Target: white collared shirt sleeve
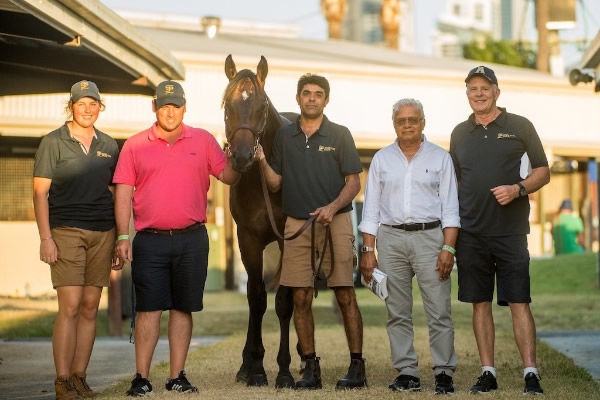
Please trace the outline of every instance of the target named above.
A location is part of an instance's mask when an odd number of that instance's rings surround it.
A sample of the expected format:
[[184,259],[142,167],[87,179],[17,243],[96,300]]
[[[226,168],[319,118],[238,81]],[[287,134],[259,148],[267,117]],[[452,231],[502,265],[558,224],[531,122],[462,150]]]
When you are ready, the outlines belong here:
[[365,192],[361,222],[358,227],[359,231],[376,236],[380,221],[381,181],[379,175],[379,151],[373,158],[370,165],[365,188]]
[[442,167],[440,179],[439,195],[441,204],[441,219],[442,229],[448,227],[460,227],[459,207],[457,189],[457,182],[452,159],[449,153],[447,153],[442,162]]

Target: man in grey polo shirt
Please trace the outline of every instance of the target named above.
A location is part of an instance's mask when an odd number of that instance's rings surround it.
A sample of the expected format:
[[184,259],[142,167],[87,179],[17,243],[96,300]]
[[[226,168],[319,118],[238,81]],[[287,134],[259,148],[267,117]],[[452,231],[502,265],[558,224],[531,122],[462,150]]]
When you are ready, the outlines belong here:
[[387,275],[388,296],[386,302],[388,313],[387,329],[391,347],[393,367],[401,374],[388,386],[395,391],[421,391],[417,357],[413,344],[412,307],[412,280],[415,275],[421,292],[429,329],[430,347],[433,360],[436,394],[454,394],[453,377],[457,362],[454,346],[454,332],[451,317],[451,288],[450,275],[454,262],[454,248],[460,223],[458,208],[457,184],[451,157],[444,149],[427,141],[423,133],[425,121],[422,103],[413,99],[401,99],[393,105],[392,121],[397,137],[395,142],[377,152],[371,163],[366,187],[362,221],[359,228],[363,236],[361,271],[365,280],[369,282],[378,263],[374,250],[376,241],[380,267]]

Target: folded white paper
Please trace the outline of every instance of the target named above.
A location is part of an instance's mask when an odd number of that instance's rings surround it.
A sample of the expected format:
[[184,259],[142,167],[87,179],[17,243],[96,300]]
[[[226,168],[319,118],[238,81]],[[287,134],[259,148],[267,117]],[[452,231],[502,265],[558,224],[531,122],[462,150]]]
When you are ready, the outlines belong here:
[[361,273],[361,281],[364,286],[368,288],[376,295],[383,300],[387,299],[388,294],[387,289],[387,274],[377,268],[373,270],[371,282],[367,283],[365,282],[364,278]]

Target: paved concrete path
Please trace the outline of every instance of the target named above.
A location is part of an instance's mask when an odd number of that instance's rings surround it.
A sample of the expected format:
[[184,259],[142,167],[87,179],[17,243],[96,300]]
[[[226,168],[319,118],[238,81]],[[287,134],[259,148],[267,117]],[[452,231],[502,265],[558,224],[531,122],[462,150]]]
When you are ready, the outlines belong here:
[[538,332],[538,337],[548,345],[572,359],[576,365],[587,370],[594,379],[600,383],[600,331],[595,330],[593,331],[558,331]]
[[[0,398],[13,399],[54,399],[54,386],[55,372],[53,360],[51,339],[34,339],[32,340],[0,340]],[[135,360],[134,345],[126,338],[98,337],[96,341],[88,369],[88,383],[95,390],[101,391],[121,379],[132,378],[135,371]],[[155,351],[152,366],[163,360],[169,360],[168,340],[161,338]],[[190,350],[200,347],[212,345],[223,339],[223,337],[201,337],[192,339]]]

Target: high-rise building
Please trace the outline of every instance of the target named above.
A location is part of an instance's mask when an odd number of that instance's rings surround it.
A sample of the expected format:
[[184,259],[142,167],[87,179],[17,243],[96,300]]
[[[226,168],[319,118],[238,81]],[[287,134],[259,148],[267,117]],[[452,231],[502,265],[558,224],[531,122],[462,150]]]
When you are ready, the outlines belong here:
[[444,14],[438,19],[438,32],[434,35],[433,46],[433,53],[441,56],[456,57],[462,57],[462,45],[473,40],[483,40],[487,37],[491,37],[495,39],[500,39],[502,35],[502,31],[501,4],[504,0],[447,0]]
[[[347,40],[365,43],[379,44],[384,45],[383,35],[380,20],[381,0],[348,0],[348,11],[343,23],[343,38]],[[399,0],[400,8],[400,21],[398,50],[408,52],[413,52],[415,47],[414,40],[415,36],[414,29],[414,13],[413,0]]]

